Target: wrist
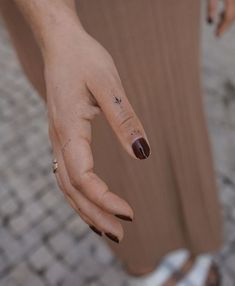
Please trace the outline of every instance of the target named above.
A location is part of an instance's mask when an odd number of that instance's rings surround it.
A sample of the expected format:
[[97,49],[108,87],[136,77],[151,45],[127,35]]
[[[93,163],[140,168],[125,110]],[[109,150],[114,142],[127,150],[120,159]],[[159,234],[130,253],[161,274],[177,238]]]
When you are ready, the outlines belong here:
[[43,55],[58,48],[63,48],[67,41],[76,34],[84,32],[84,30],[80,22],[76,13],[68,13],[65,10],[55,15],[52,20],[51,18],[47,23],[47,25],[43,24],[40,29],[40,34],[38,34],[37,41]]
[[77,30],[83,30],[82,26],[77,15],[74,0],[59,0],[55,1],[41,0],[14,0],[22,12],[30,26],[32,30],[36,40],[43,54],[44,54],[47,49],[56,44],[58,45],[58,39],[60,41],[59,43],[63,43],[63,39],[71,28],[72,27],[76,27]]

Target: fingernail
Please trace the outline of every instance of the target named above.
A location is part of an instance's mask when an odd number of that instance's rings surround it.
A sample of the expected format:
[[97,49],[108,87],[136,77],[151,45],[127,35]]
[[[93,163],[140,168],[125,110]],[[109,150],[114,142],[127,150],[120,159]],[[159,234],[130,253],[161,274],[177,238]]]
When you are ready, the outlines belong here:
[[208,24],[212,24],[213,23],[213,19],[209,16],[208,15],[207,22]]
[[143,137],[138,139],[132,144],[132,148],[134,153],[137,158],[142,159],[146,159],[150,154],[150,148],[146,140]]
[[132,221],[134,220],[130,217],[122,214],[115,214],[115,216],[123,220],[128,221]]
[[119,243],[119,239],[114,235],[111,233],[105,233],[106,236],[110,239],[117,243]]
[[89,226],[94,232],[100,236],[102,236],[102,232],[100,231],[92,225],[89,225]]

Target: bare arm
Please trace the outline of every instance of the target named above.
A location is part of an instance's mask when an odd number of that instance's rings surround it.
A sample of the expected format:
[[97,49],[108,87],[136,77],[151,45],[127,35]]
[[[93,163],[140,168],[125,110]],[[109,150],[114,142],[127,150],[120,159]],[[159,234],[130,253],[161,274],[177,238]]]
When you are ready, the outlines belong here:
[[78,17],[76,13],[75,0],[58,0],[54,1],[42,0],[14,0],[17,5],[28,22],[34,34],[39,45],[43,49],[45,49],[45,45],[48,45],[52,40],[57,41],[57,35],[56,31],[61,31],[63,27],[61,26],[71,25],[72,21],[76,22],[77,26],[82,28],[81,24]]

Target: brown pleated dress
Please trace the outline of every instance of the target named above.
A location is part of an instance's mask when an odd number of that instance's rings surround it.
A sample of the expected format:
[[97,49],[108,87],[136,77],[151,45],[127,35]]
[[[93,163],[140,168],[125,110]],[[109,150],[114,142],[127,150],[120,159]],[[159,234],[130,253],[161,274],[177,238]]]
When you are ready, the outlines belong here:
[[129,100],[143,124],[151,145],[151,156],[146,160],[134,160],[123,150],[116,137],[103,116],[97,117],[93,125],[93,147],[96,171],[107,183],[111,191],[116,193],[128,201],[135,211],[135,218],[133,222],[123,222],[125,233],[123,241],[118,245],[107,239],[107,243],[118,257],[124,262],[138,268],[156,265],[165,254],[179,248],[187,248],[194,254],[216,250],[220,247],[222,234],[220,213],[212,154],[203,106],[200,76],[200,1],[196,0],[78,0],[78,14],[86,30],[110,52],[116,64]]

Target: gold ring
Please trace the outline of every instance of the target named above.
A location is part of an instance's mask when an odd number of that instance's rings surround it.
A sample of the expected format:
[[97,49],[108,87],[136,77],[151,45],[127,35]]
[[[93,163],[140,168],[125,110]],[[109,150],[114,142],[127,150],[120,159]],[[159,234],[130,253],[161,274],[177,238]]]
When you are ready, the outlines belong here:
[[53,162],[53,173],[56,173],[58,167],[58,163],[56,159],[54,159]]

